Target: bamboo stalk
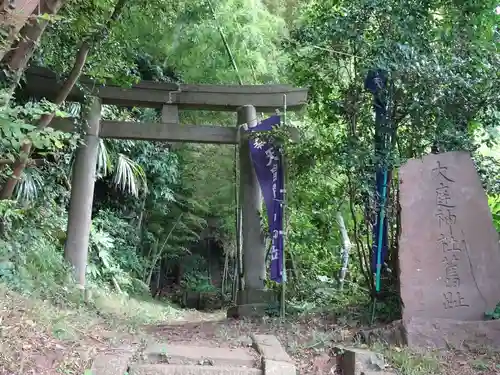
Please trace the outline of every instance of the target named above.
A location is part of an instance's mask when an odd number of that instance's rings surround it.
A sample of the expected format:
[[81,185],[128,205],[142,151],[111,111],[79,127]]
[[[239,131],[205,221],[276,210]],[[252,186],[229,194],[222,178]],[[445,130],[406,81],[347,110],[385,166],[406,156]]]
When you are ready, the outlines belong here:
[[230,252],[226,251],[224,265],[222,283],[221,287],[222,289],[222,294],[224,295],[226,291],[226,287],[228,271],[229,263],[229,253]]
[[176,228],[180,221],[183,215],[183,213],[181,213],[178,217],[172,228],[170,230],[161,247],[161,248],[157,249],[155,256],[151,265],[150,271],[148,275],[147,281],[148,285],[149,285],[156,265],[161,258],[164,252],[164,249],[173,232]]
[[339,225],[343,241],[342,268],[340,274],[340,290],[343,290],[344,283],[348,268],[349,259],[349,255],[352,244],[349,238],[341,212],[337,210],[336,218]]
[[210,0],[207,0],[208,5],[210,9],[212,15],[216,23],[216,25],[224,45],[226,51],[230,59],[230,61],[237,75],[238,79],[240,85],[243,85],[243,82],[237,66],[236,62],[224,33],[219,23],[218,22],[215,11]]
[[[283,201],[282,203],[283,207],[282,220],[283,226],[282,230],[283,242],[282,267],[282,288],[280,308],[280,314],[282,319],[284,319],[286,314],[286,285],[287,281],[286,264],[286,253],[285,249],[287,228],[286,213],[287,203],[286,205],[287,199],[286,189],[287,185],[287,177],[286,164],[285,153],[283,149],[282,151],[281,160],[283,172]],[[286,93],[283,96],[283,120],[282,124],[286,126],[287,102]]]
[[[235,279],[235,284],[233,290],[233,298],[236,304],[238,290],[242,288],[243,269],[241,260],[242,256],[241,251],[242,242],[241,235],[241,198],[239,195],[238,172],[237,168],[238,162],[238,151],[239,145],[235,145],[234,152],[234,173],[235,183],[234,187],[235,211],[235,216],[236,224],[235,222],[236,240],[236,271],[234,275]],[[222,28],[219,23],[213,6],[210,0],[207,0],[207,3],[218,30],[232,66],[237,76],[239,85],[243,85],[243,81],[239,72],[238,66],[230,48],[226,37]]]

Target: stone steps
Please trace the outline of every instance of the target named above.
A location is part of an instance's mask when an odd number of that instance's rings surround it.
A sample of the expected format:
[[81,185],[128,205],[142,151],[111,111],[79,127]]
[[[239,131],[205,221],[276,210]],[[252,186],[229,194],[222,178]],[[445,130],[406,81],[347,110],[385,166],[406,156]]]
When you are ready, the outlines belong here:
[[91,372],[94,375],[146,375],[279,375],[296,375],[296,367],[275,336],[269,335],[253,335],[253,347],[226,348],[191,345],[179,345],[154,343],[146,347],[142,352],[134,356],[130,350],[124,350],[120,353],[110,353],[102,355],[95,359]]

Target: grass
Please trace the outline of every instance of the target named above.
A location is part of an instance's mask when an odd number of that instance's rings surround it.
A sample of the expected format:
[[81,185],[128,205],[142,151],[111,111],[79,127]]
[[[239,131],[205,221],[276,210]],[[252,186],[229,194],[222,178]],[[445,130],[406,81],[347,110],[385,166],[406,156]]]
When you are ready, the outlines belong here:
[[49,369],[71,361],[70,366],[65,366],[70,374],[82,367],[87,366],[87,362],[92,354],[92,350],[86,350],[86,345],[78,347],[82,350],[77,359],[70,360],[67,353],[70,348],[76,351],[76,345],[81,338],[80,330],[94,326],[94,322],[87,314],[76,311],[55,310],[50,304],[28,299],[8,290],[5,286],[0,285],[0,320],[1,324],[0,337],[0,373],[5,374],[27,373],[29,369],[41,374],[50,373]]
[[130,326],[136,327],[147,324],[157,324],[175,321],[183,316],[183,311],[167,301],[159,301],[148,298],[139,299],[113,293],[102,293],[94,296],[93,301],[95,308],[103,316],[107,317],[109,321],[113,322],[119,326],[124,323]]
[[438,375],[442,373],[441,359],[439,355],[430,351],[425,354],[413,352],[407,348],[393,347],[381,344],[375,344],[370,349],[378,353],[383,354],[385,358],[390,364],[394,368],[398,370],[399,374],[404,375]]
[[92,304],[76,303],[70,300],[65,304],[61,301],[56,306],[53,301],[44,301],[31,296],[24,296],[11,290],[5,284],[0,284],[0,374],[23,374],[32,371],[38,374],[52,374],[56,373],[81,375],[90,366],[92,358],[99,352],[117,344],[136,341],[145,335],[139,330],[141,324],[174,321],[181,315],[181,310],[174,308],[172,305],[151,300],[138,300],[115,294],[96,294]]
[[484,348],[471,351],[440,351],[414,352],[406,348],[393,347],[381,344],[375,344],[370,349],[383,355],[391,365],[401,375],[495,375],[500,373],[500,354],[497,348]]

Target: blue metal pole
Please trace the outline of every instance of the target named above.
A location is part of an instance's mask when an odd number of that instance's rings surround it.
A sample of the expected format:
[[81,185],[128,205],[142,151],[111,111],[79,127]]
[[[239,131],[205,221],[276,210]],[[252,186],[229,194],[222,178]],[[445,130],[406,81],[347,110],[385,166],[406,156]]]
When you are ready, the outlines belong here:
[[382,254],[383,236],[385,213],[386,194],[387,188],[387,184],[388,172],[386,167],[383,176],[383,181],[381,202],[380,209],[380,218],[378,230],[377,256],[376,273],[376,290],[377,294],[380,290],[381,266],[382,260],[381,258]]

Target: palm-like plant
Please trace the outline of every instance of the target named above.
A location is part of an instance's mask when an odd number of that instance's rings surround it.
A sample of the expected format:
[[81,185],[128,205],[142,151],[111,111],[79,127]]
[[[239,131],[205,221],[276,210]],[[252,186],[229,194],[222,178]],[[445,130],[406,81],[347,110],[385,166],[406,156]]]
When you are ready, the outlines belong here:
[[[145,172],[142,166],[118,150],[117,151],[116,142],[100,139],[98,152],[97,165],[97,175],[99,179],[108,176],[111,172],[113,175],[112,181],[115,187],[132,195],[138,197],[141,191],[147,193],[147,181]],[[132,144],[132,141],[127,141]]]
[[39,170],[35,168],[26,168],[23,173],[21,181],[17,184],[14,192],[14,196],[16,200],[25,204],[32,202],[37,199],[40,191],[43,185],[43,176]]
[[[116,144],[101,139],[99,145],[97,161],[97,178],[104,178],[112,174],[112,183],[116,188],[121,190],[136,197],[147,192],[147,182],[146,175],[142,166],[121,152],[117,150]],[[16,185],[15,194],[16,200],[28,204],[37,199],[43,186],[43,172],[35,167],[25,169],[20,182]],[[72,174],[67,172],[68,175]]]
[[[126,151],[131,149],[134,145],[134,141],[126,141],[106,140],[100,139],[98,151],[97,164],[97,178],[105,178],[111,174],[113,184],[116,188],[137,197],[142,193],[147,193],[147,181],[145,172],[141,165],[130,158],[126,155]],[[34,201],[39,196],[39,192],[43,185],[43,179],[41,171],[36,168],[28,168],[24,172],[19,182],[16,187],[15,194],[16,199],[27,204]],[[80,115],[81,107],[81,103],[68,103],[63,106],[63,111],[71,117],[76,118]],[[116,108],[107,106],[103,106],[103,117],[115,117]],[[67,181],[70,181],[71,170],[74,168],[72,162],[69,169],[65,172]],[[70,160],[74,160],[74,154],[70,156]]]

